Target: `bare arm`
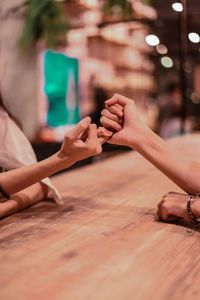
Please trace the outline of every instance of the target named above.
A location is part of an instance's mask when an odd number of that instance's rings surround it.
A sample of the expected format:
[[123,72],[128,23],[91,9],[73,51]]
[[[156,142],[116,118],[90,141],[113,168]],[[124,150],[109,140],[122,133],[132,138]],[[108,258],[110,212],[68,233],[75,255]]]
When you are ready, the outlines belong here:
[[24,209],[40,201],[45,198],[45,193],[41,183],[37,183],[17,193],[12,195],[10,199],[0,203],[0,218],[5,217],[9,215]]
[[190,158],[184,155],[179,151],[175,149],[163,140],[152,131],[148,128],[147,131],[144,135],[144,140],[143,144],[138,145],[136,150],[148,160],[185,191],[189,194],[196,194],[200,193],[200,163],[194,161]]
[[[178,185],[186,192],[190,194],[196,194],[200,193],[200,164],[187,157],[172,147],[157,135],[141,121],[137,113],[134,101],[119,95],[114,95],[111,99],[106,102],[107,109],[102,112],[101,122],[107,129],[111,128],[117,131],[109,141],[110,143],[130,146],[136,150]],[[116,126],[122,125],[120,117],[120,111],[116,113],[116,104],[120,104],[123,109],[123,125],[121,130]],[[113,111],[113,106],[115,106],[115,111]],[[117,115],[118,120],[115,119]]]
[[[78,161],[97,154],[101,153],[102,149],[101,145],[104,141],[104,137],[98,138],[96,125],[90,124],[91,120],[87,117],[81,121],[70,131],[66,135],[62,146],[60,150],[54,155],[40,162],[36,163],[32,165],[26,166],[6,172],[0,174],[0,185],[7,194],[11,195],[20,191],[40,181],[44,178],[51,175],[59,170],[67,168],[73,164]],[[110,136],[108,132],[106,136]],[[4,197],[2,195],[0,198]]]
[[0,176],[0,180],[1,186],[6,193],[10,195],[11,195],[20,191],[23,190],[29,186],[33,185],[35,183],[40,182],[43,178],[47,177],[60,170],[65,166],[66,168],[73,164],[73,162],[68,159],[65,160],[61,158],[59,158],[59,154],[56,154],[40,162],[36,163],[35,164],[26,166],[6,172],[1,173]]

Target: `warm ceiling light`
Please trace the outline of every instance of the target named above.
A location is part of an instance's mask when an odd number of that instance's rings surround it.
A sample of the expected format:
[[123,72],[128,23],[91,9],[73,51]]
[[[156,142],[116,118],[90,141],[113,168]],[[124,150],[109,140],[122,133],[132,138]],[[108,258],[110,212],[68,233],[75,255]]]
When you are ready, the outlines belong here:
[[145,39],[147,44],[151,46],[156,46],[160,43],[159,39],[156,35],[150,34],[151,35],[147,35]]
[[156,46],[156,49],[158,53],[163,55],[166,54],[167,54],[168,50],[166,46],[162,44],[160,44]]
[[173,3],[172,6],[173,10],[177,11],[178,12],[182,12],[183,10],[183,5],[181,3],[177,2],[175,3]]
[[98,0],[81,0],[81,4],[82,3],[87,6],[91,8],[97,8],[99,4],[98,5]]
[[169,57],[167,56],[165,56],[161,58],[161,63],[165,68],[169,68],[173,67],[173,60]]
[[195,33],[196,32],[192,32],[188,34],[188,37],[191,42],[195,43],[199,43],[200,42],[200,38],[199,34]]

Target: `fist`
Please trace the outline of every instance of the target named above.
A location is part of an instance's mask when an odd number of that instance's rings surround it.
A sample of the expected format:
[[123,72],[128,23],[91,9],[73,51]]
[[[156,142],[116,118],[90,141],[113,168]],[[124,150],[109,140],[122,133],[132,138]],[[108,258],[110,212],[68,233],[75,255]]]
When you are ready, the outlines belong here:
[[187,204],[189,197],[189,195],[173,192],[169,192],[163,196],[163,198],[160,202],[159,201],[157,214],[159,219],[165,221],[175,221],[179,219],[184,219],[188,221],[187,210]]

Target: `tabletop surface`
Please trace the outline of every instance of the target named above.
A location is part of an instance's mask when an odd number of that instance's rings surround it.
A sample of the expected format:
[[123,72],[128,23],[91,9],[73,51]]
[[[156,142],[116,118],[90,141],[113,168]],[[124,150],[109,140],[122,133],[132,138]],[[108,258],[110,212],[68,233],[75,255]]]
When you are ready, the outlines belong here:
[[[0,299],[5,300],[41,299],[88,300],[133,300],[145,300],[150,299],[169,300],[200,299],[200,233],[198,228],[189,228],[183,224],[168,223],[158,222],[155,218],[156,206],[164,194],[170,191],[181,191],[178,187],[137,153],[130,151],[86,167],[55,176],[52,180],[62,194],[64,201],[64,206],[59,206],[51,202],[43,201],[32,207],[0,221]],[[196,160],[200,160],[200,135],[195,134],[174,139],[169,142],[181,151],[191,156]]]

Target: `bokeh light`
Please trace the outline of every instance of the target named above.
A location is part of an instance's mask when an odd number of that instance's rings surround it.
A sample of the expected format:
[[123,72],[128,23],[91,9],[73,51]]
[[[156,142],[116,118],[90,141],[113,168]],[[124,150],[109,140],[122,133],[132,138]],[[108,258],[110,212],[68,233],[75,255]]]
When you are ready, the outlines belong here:
[[192,32],[188,34],[188,37],[191,42],[195,43],[199,43],[200,42],[200,38],[199,34],[195,33],[196,32]]
[[168,50],[166,46],[162,44],[160,44],[156,46],[156,49],[158,53],[163,55],[168,53]]
[[151,46],[156,46],[160,43],[159,39],[156,35],[152,34],[148,35],[147,35],[145,39],[147,44]]
[[181,3],[177,2],[175,3],[173,3],[172,6],[173,10],[178,12],[182,12],[183,10],[183,5]]
[[161,63],[165,68],[169,68],[173,67],[173,60],[169,57],[167,56],[165,56],[161,58]]

